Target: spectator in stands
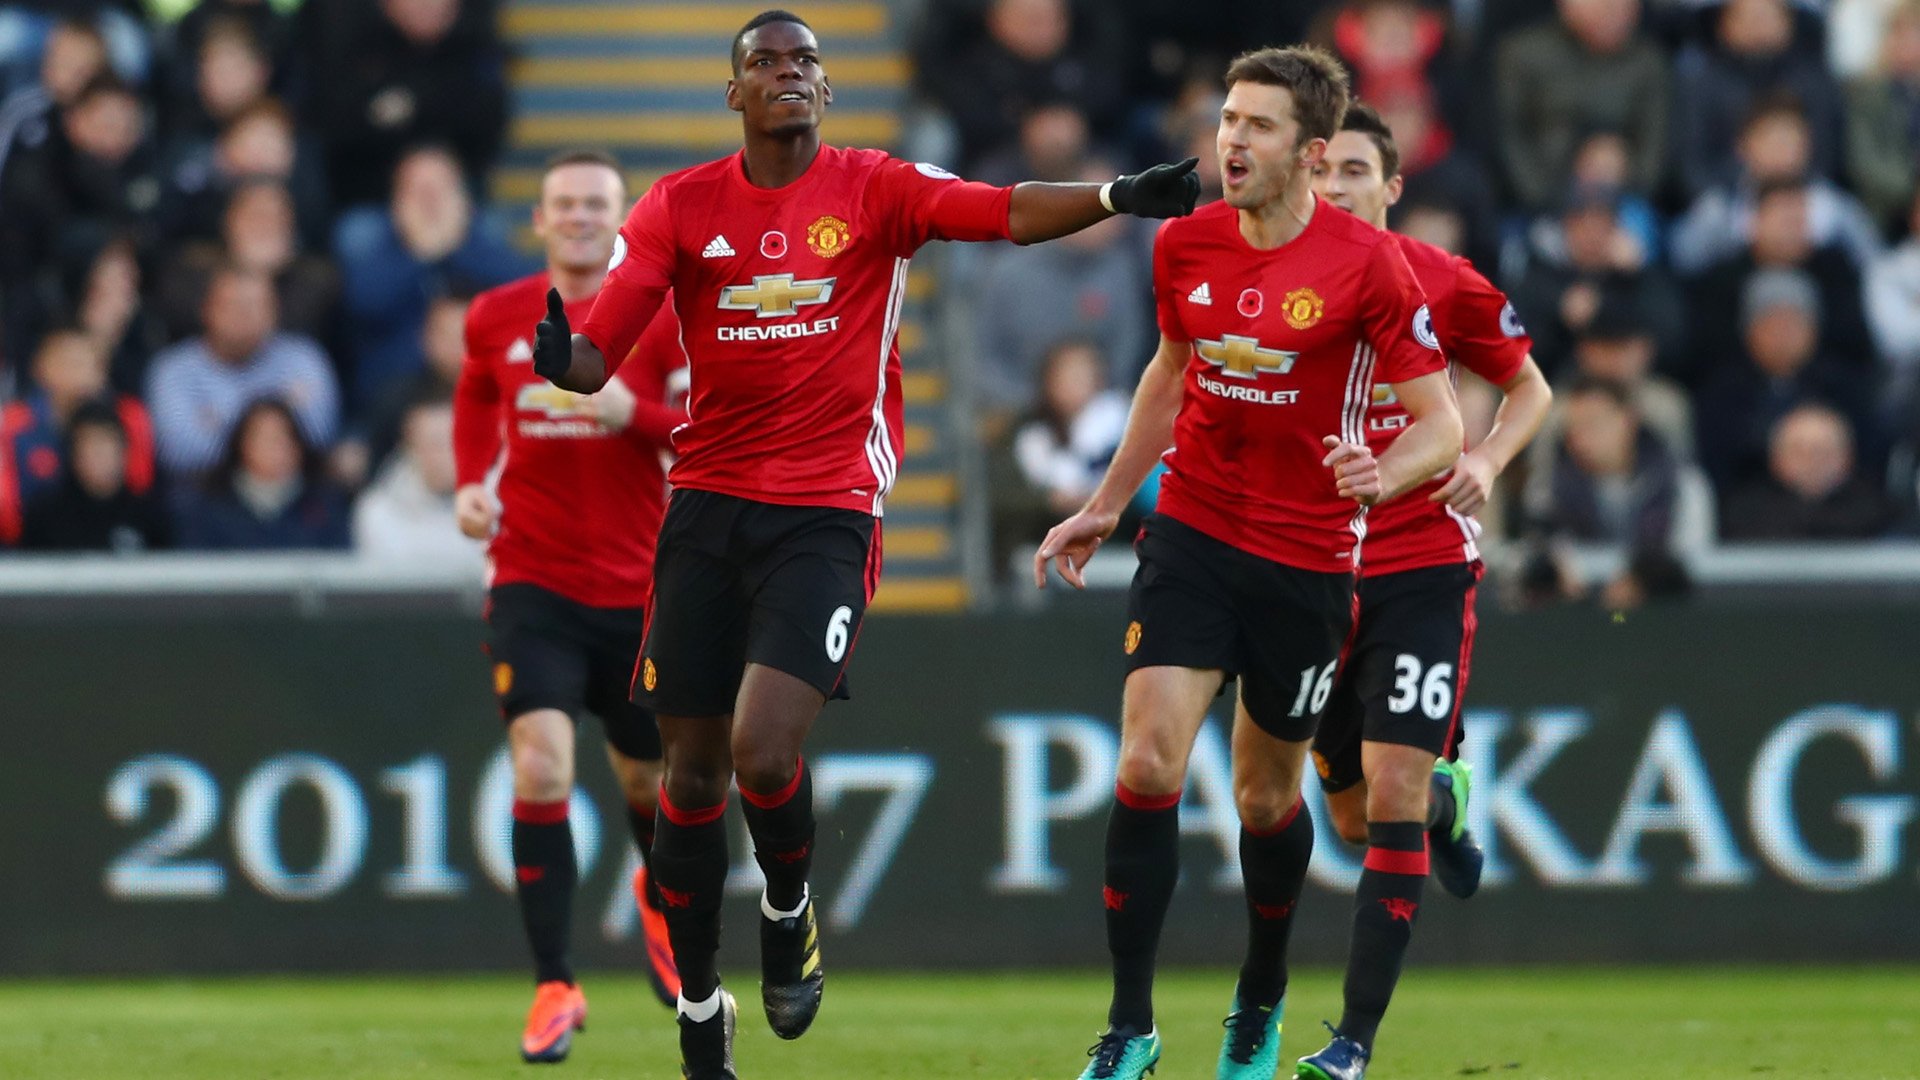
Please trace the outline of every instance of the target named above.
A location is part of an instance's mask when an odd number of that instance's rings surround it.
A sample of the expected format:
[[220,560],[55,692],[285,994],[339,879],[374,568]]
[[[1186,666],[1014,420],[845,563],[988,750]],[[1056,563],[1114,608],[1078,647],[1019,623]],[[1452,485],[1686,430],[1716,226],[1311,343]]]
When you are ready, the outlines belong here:
[[1469,230],[1464,216],[1456,206],[1439,198],[1429,196],[1415,197],[1408,195],[1390,210],[1392,226],[1396,231],[1456,255],[1465,255]]
[[[298,7],[300,0],[290,3],[279,0],[172,0],[173,4],[188,3],[192,8],[183,13],[156,11],[155,15],[163,19],[175,15],[179,16],[171,31],[174,56],[185,58],[204,56],[204,42],[220,33],[237,28],[257,42],[268,61],[274,93],[284,98],[300,89],[301,76],[296,59],[292,11]],[[191,65],[183,64],[173,73],[177,98],[191,97],[196,73]]]
[[1682,274],[1697,274],[1736,251],[1751,238],[1759,190],[1770,185],[1792,183],[1805,188],[1808,198],[1807,227],[1816,246],[1836,245],[1846,251],[1857,268],[1864,268],[1880,250],[1881,240],[1876,223],[1858,200],[1829,180],[1809,173],[1813,135],[1804,109],[1793,99],[1776,97],[1760,100],[1743,124],[1737,147],[1738,175],[1703,192],[1673,229],[1672,261]]
[[222,217],[234,192],[247,183],[271,180],[285,187],[292,197],[300,236],[311,247],[325,242],[329,208],[324,175],[316,148],[297,131],[293,115],[279,100],[265,99],[243,109],[210,143],[197,144],[182,151],[169,175],[181,207],[177,231],[186,236],[211,240],[219,235]]
[[1814,282],[1805,272],[1772,268],[1756,272],[1746,286],[1741,312],[1746,357],[1742,363],[1726,366],[1702,388],[1696,421],[1700,460],[1723,493],[1760,476],[1765,466],[1769,434],[1779,418],[1803,402],[1820,401],[1837,408],[1847,419],[1868,452],[1882,449],[1870,423],[1873,389],[1852,369],[1819,352],[1821,300]]
[[107,356],[109,385],[118,392],[131,395],[142,392],[149,358],[164,344],[162,325],[150,314],[141,288],[144,276],[131,243],[117,239],[103,246],[87,268],[83,278],[73,283],[67,293],[76,297],[77,323]]
[[[1490,174],[1478,157],[1464,146],[1448,142],[1443,156],[1403,164],[1401,172],[1405,180],[1405,199],[1420,203],[1444,203],[1459,212],[1467,228],[1465,255],[1480,265],[1493,266],[1498,244],[1499,211],[1494,199],[1495,186]],[[1393,132],[1398,145],[1436,146],[1428,134],[1432,113],[1417,97],[1402,94],[1371,101]]]
[[1499,146],[1507,180],[1522,207],[1536,212],[1549,211],[1571,182],[1575,157],[1583,136],[1602,129],[1618,136],[1627,166],[1619,182],[1642,198],[1656,194],[1664,177],[1668,149],[1669,99],[1668,60],[1656,44],[1637,32],[1640,10],[1639,0],[1558,0],[1558,19],[1515,34],[1499,45],[1495,77],[1500,115]]
[[0,99],[0,181],[4,180],[7,160],[15,149],[31,150],[42,145],[53,131],[55,113],[71,106],[85,86],[109,72],[108,48],[100,30],[90,19],[71,15],[55,22],[49,30],[40,59],[38,81],[18,88]]
[[1817,242],[1810,222],[1814,205],[1813,190],[1803,181],[1789,179],[1766,182],[1756,193],[1746,245],[1691,282],[1689,293],[1695,331],[1691,357],[1708,370],[1737,361],[1741,352],[1742,314],[1748,284],[1757,273],[1767,269],[1798,270],[1810,276],[1819,291],[1821,316],[1821,350],[1865,377],[1873,373],[1873,350],[1863,314],[1861,273],[1837,244]]
[[1074,101],[1089,116],[1096,134],[1112,134],[1124,107],[1123,84],[1117,60],[1097,39],[1098,26],[1078,26],[1069,0],[991,0],[985,15],[986,38],[956,61],[950,56],[939,65],[922,68],[930,93],[953,119],[959,133],[963,161],[969,169],[988,154],[1015,144],[1020,119],[1037,105],[1064,100]]
[[1768,445],[1768,473],[1739,487],[1726,497],[1721,526],[1722,537],[1729,541],[1819,541],[1868,539],[1882,535],[1892,520],[1892,507],[1880,489],[1855,470],[1852,432],[1844,415],[1822,404],[1805,403],[1790,410],[1774,424]]
[[1008,557],[1020,544],[1037,542],[1055,521],[1079,508],[1097,485],[1125,430],[1129,398],[1108,385],[1109,363],[1093,340],[1071,337],[1051,345],[1040,366],[1030,413],[992,452],[991,461],[996,540],[995,567],[1006,567]]
[[174,124],[176,136],[207,141],[248,108],[268,98],[273,78],[272,61],[266,46],[246,23],[235,19],[211,20],[191,53],[182,54],[192,59],[190,93],[179,105]]
[[379,0],[377,17],[340,20],[348,25],[328,40],[315,93],[320,126],[325,136],[334,197],[342,205],[385,202],[407,149],[430,139],[450,146],[465,177],[477,180],[493,162],[506,124],[506,85],[503,53],[489,18],[463,18],[462,0]]
[[429,307],[419,344],[425,364],[415,375],[395,382],[382,396],[354,418],[329,459],[333,476],[350,489],[356,489],[381,465],[400,440],[405,417],[416,403],[454,393],[465,354],[465,321],[472,297],[461,292],[435,296]]
[[1849,86],[1847,142],[1849,172],[1857,194],[1879,222],[1890,222],[1906,208],[1916,189],[1915,176],[1920,170],[1920,0],[1904,0],[1891,14],[1879,54],[1879,71]]
[[1573,373],[1564,380],[1554,407],[1530,451],[1535,468],[1550,468],[1566,412],[1560,402],[1569,386],[1580,380],[1602,380],[1628,389],[1643,426],[1656,435],[1678,461],[1691,461],[1695,454],[1692,405],[1679,383],[1653,370],[1657,347],[1650,327],[1629,298],[1615,297],[1605,300],[1573,346]]
[[36,150],[15,155],[8,164],[0,197],[0,258],[11,281],[72,272],[84,266],[108,239],[122,234],[133,240],[143,257],[152,254],[163,233],[162,185],[148,130],[146,109],[132,87],[106,74],[90,82],[60,114],[59,130]]
[[1581,138],[1574,153],[1571,169],[1571,182],[1574,189],[1588,188],[1613,190],[1618,193],[1616,212],[1621,226],[1631,234],[1646,253],[1649,262],[1660,262],[1664,244],[1664,221],[1648,197],[1631,190],[1631,165],[1627,140],[1618,132],[1598,128]]
[[217,464],[235,422],[251,401],[271,395],[296,414],[306,441],[323,447],[332,440],[339,420],[339,394],[333,369],[326,355],[312,339],[278,330],[278,306],[271,281],[260,272],[230,265],[217,270],[209,284],[202,310],[204,333],[162,351],[152,361],[146,398],[153,411],[159,460],[168,473],[184,476],[199,474]]
[[1738,179],[1735,145],[1742,122],[1758,101],[1783,93],[1799,101],[1812,128],[1811,174],[1830,179],[1839,176],[1839,153],[1844,114],[1840,91],[1818,50],[1811,45],[1812,27],[1800,33],[1787,0],[1728,0],[1714,16],[1712,44],[1690,46],[1678,57],[1677,133],[1680,173],[1686,191],[1693,196]]
[[63,441],[68,465],[58,485],[36,498],[26,508],[21,548],[40,551],[131,553],[169,548],[173,530],[159,498],[150,490],[141,490],[133,483],[134,453],[122,413],[98,400],[81,406],[71,418]]
[[1034,106],[1020,119],[1018,142],[987,155],[973,172],[975,178],[986,183],[1009,186],[1026,180],[1064,182],[1077,177],[1090,150],[1090,130],[1086,116],[1073,103],[1061,101]]
[[476,212],[451,151],[430,145],[410,151],[396,166],[391,204],[385,209],[364,208],[343,214],[336,227],[334,248],[343,278],[353,401],[361,408],[379,398],[389,387],[421,370],[418,342],[431,298],[458,286],[476,290],[496,285],[525,273],[531,264],[511,248],[502,229]]
[[1635,550],[1667,550],[1675,522],[1679,493],[1679,467],[1668,447],[1642,424],[1628,388],[1600,378],[1576,379],[1566,395],[1565,425],[1550,474],[1530,491],[1530,514],[1540,532],[1551,538],[1622,545]]
[[35,353],[32,368],[33,385],[15,401],[0,409],[0,452],[8,459],[0,472],[8,481],[0,484],[0,541],[11,541],[19,537],[22,507],[59,488],[70,462],[65,453],[74,417],[89,404],[103,404],[119,418],[126,485],[136,494],[146,494],[154,483],[154,437],[147,411],[134,396],[113,393],[108,384],[108,360],[99,343],[78,326],[57,327],[43,337]]
[[181,246],[158,290],[159,303],[173,338],[187,337],[200,331],[200,311],[208,280],[216,269],[227,262],[264,275],[274,282],[282,328],[326,344],[335,335],[341,289],[338,274],[329,259],[303,250],[291,194],[280,182],[267,178],[242,181],[231,193],[220,220],[219,241],[198,241]]
[[293,408],[277,398],[263,398],[248,405],[234,424],[218,466],[205,490],[182,508],[179,531],[181,547],[206,550],[344,549],[350,543],[347,498],[322,477],[319,455],[302,436]]
[[[982,360],[976,368],[981,404],[987,409],[1011,414],[1029,406],[1043,356],[1052,344],[1070,336],[1093,339],[1110,365],[1107,384],[1132,387],[1152,350],[1152,308],[1143,302],[1150,288],[1143,237],[1125,217],[1113,217],[1053,244],[999,248],[982,279],[979,309],[985,316],[976,336]],[[1119,170],[1110,164],[1091,159],[1076,179],[1090,181],[1116,176]]]
[[1550,376],[1564,370],[1574,343],[1606,301],[1610,299],[1629,304],[1652,331],[1664,360],[1677,352],[1684,337],[1684,318],[1672,280],[1649,260],[1645,246],[1619,219],[1619,191],[1605,188],[1576,188],[1558,219],[1541,219],[1530,229],[1524,268],[1509,295],[1534,339],[1536,358]]
[[1895,393],[1920,400],[1920,193],[1916,193],[1909,208],[1909,232],[1906,240],[1874,263],[1865,279],[1865,310],[1880,353],[1892,376]]
[[353,547],[364,556],[386,561],[469,568],[478,581],[485,566],[485,546],[461,534],[454,511],[455,473],[452,445],[452,411],[450,395],[437,395],[417,401],[406,413],[399,452],[385,464],[371,486],[362,494],[353,512]]
[[1440,13],[1411,0],[1348,0],[1334,17],[1330,29],[1333,49],[1353,72],[1353,96],[1382,107],[1390,103],[1402,114],[1418,113],[1418,141],[1405,139],[1396,128],[1396,142],[1403,151],[1403,169],[1418,174],[1448,156],[1456,140],[1444,113],[1442,97],[1448,82],[1445,20]]

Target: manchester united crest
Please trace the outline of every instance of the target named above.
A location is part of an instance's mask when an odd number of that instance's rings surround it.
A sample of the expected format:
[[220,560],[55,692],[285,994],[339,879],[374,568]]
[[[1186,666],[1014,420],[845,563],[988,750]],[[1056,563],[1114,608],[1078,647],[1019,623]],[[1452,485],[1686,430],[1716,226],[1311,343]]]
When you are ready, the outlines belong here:
[[819,257],[834,258],[846,249],[851,240],[848,222],[831,215],[824,215],[807,227],[807,242],[810,250]]
[[644,689],[649,692],[655,691],[657,684],[657,671],[651,658],[644,658],[642,665],[642,684]]
[[1127,655],[1132,655],[1137,649],[1140,643],[1142,635],[1142,624],[1138,621],[1132,621],[1127,628],[1124,641],[1124,650]]
[[1298,330],[1305,330],[1316,324],[1324,316],[1324,301],[1312,288],[1304,287],[1287,293],[1283,302],[1283,314],[1288,325]]
[[505,662],[494,665],[494,680],[496,695],[505,696],[510,692],[513,684],[513,668]]

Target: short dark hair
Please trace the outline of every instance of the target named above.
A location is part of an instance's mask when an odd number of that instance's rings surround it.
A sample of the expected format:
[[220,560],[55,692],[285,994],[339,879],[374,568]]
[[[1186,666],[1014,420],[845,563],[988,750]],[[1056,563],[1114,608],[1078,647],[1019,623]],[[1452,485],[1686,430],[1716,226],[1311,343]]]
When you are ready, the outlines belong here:
[[1765,121],[1780,116],[1789,116],[1798,121],[1804,126],[1810,126],[1811,122],[1804,102],[1791,91],[1782,89],[1763,94],[1754,100],[1743,115],[1738,133],[1743,136]]
[[621,173],[622,168],[618,160],[609,152],[592,148],[576,148],[559,152],[548,159],[543,167],[543,175],[565,166],[582,164],[603,166]]
[[1605,397],[1620,409],[1631,412],[1637,412],[1633,391],[1620,380],[1591,375],[1581,374],[1574,379],[1568,391],[1568,398],[1589,394]]
[[132,84],[124,80],[109,69],[96,75],[85,83],[75,95],[71,106],[76,109],[102,95],[119,95],[133,100],[137,105],[140,101],[139,94]]
[[1341,123],[1341,130],[1358,132],[1369,136],[1381,156],[1382,180],[1390,180],[1400,172],[1400,155],[1391,129],[1378,112],[1366,102],[1355,100],[1350,102]]
[[82,427],[96,427],[110,430],[124,445],[129,439],[125,424],[114,406],[101,399],[82,403],[69,418],[67,426],[69,448]]
[[745,39],[750,32],[763,26],[775,23],[790,23],[812,31],[811,26],[798,15],[783,9],[770,9],[755,16],[746,23],[734,37],[731,48],[731,65],[733,73],[736,77],[742,72],[745,55]]
[[1228,89],[1242,81],[1285,88],[1293,96],[1295,120],[1301,125],[1301,142],[1315,138],[1330,139],[1338,130],[1349,103],[1349,78],[1345,68],[1330,52],[1316,46],[1298,45],[1286,47],[1270,47],[1243,53],[1231,63],[1224,80]]

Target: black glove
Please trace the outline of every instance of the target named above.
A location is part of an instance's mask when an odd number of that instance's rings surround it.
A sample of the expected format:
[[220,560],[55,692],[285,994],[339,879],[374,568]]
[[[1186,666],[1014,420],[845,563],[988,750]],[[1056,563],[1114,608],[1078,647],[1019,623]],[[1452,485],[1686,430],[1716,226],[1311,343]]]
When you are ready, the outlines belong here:
[[1136,174],[1124,175],[1113,181],[1107,192],[1112,209],[1117,213],[1149,218],[1164,218],[1184,216],[1193,213],[1199,195],[1200,185],[1196,174],[1197,158],[1189,158],[1177,165],[1160,164]]
[[533,363],[536,373],[550,382],[556,382],[570,369],[572,361],[571,331],[560,294],[551,287],[547,295],[548,316],[536,326]]

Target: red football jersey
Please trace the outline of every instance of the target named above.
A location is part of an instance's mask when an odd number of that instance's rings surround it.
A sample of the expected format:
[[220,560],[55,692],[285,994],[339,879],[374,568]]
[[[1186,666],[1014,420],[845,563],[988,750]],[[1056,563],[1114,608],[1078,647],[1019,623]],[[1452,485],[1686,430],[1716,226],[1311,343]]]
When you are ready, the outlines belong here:
[[745,177],[743,153],[695,167],[659,180],[630,212],[607,284],[581,330],[608,358],[622,357],[670,286],[690,364],[689,424],[675,434],[671,484],[765,502],[858,510],[877,516],[898,472],[903,422],[896,340],[910,257],[927,241],[1006,239],[1011,189],[964,182],[933,166],[903,162],[879,151],[822,147],[804,175],[782,189],[755,188]]
[[[490,584],[531,583],[593,608],[645,607],[650,598],[652,562],[667,495],[662,455],[673,427],[685,422],[684,411],[669,406],[670,382],[685,363],[673,314],[663,310],[640,339],[619,377],[638,398],[633,421],[617,433],[598,424],[585,397],[554,386],[533,371],[531,342],[535,325],[545,317],[549,279],[545,272],[486,291],[473,301],[466,320],[466,354],[455,397],[455,449],[459,484],[483,482],[497,467],[501,517],[489,546]],[[591,297],[568,303],[569,321],[587,316]]]
[[[1499,387],[1514,378],[1531,350],[1531,340],[1504,294],[1473,268],[1468,261],[1427,243],[1394,234],[1427,299],[1433,326],[1454,378],[1459,364]],[[1445,481],[1436,478],[1374,508],[1369,515],[1367,537],[1362,558],[1362,574],[1369,577],[1478,559],[1478,523],[1445,504],[1428,501]],[[1375,383],[1368,423],[1368,444],[1377,456],[1412,422],[1387,383]]]
[[1299,237],[1271,251],[1256,250],[1240,235],[1237,210],[1220,201],[1162,226],[1154,252],[1154,285],[1160,329],[1171,340],[1192,342],[1184,393],[1159,497],[1158,511],[1255,555],[1316,573],[1353,571],[1366,527],[1366,510],[1339,496],[1332,471],[1321,464],[1326,435],[1363,442],[1371,387],[1376,380],[1395,384],[1444,369],[1429,327],[1420,288],[1392,236],[1317,198],[1314,214]]

